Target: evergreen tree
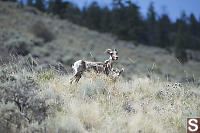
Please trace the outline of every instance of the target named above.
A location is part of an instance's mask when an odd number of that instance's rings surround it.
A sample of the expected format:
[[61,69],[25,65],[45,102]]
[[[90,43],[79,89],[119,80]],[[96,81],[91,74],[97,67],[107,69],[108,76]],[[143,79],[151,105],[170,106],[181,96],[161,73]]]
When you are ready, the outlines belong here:
[[[62,12],[64,7],[63,8],[62,0],[55,0],[54,8],[53,12],[55,13],[53,14],[58,14],[58,15],[62,16]],[[67,2],[67,4],[68,4],[68,3]]]
[[50,13],[54,13],[55,1],[53,0],[48,0],[48,5],[47,12]]
[[122,25],[122,21],[124,20],[123,17],[123,10],[122,8],[124,7],[121,1],[122,0],[113,0],[113,8],[111,12],[111,21],[110,23],[111,27],[111,31],[109,32],[116,34],[116,35],[120,35],[120,31],[119,26]]
[[127,38],[124,39],[130,40],[134,40],[140,42],[146,41],[146,36],[144,30],[144,23],[141,16],[139,11],[139,7],[135,4],[131,2],[129,2],[127,7],[126,7],[124,12],[125,14],[125,18],[124,16],[125,20],[123,21],[125,21],[124,25],[120,25],[126,27],[127,33],[128,31]]
[[189,20],[190,24],[189,22],[189,27],[191,35],[196,36],[198,35],[198,22],[194,15],[195,14],[191,14]]
[[27,0],[27,5],[29,6],[33,6],[33,0]]
[[64,19],[66,18],[73,22],[73,23],[80,24],[81,24],[81,20],[82,22],[81,17],[81,13],[80,9],[72,4],[73,3],[67,2],[63,2],[63,6],[61,11],[63,12],[59,14],[61,14],[61,18],[65,18]]
[[81,20],[83,20],[78,23],[81,25],[82,25],[86,26],[87,24],[87,8],[84,6],[81,13]]
[[186,12],[182,12],[180,20],[179,18],[176,23],[177,27],[177,32],[174,40],[175,54],[178,60],[183,63],[187,61],[187,56],[186,49],[188,46],[189,42],[188,35],[189,37],[187,30],[188,32],[187,23],[187,17],[185,13]]
[[147,23],[147,28],[148,32],[147,36],[148,38],[148,42],[146,42],[150,45],[155,45],[156,43],[156,35],[155,37],[156,31],[156,13],[154,9],[153,3],[150,3],[150,4],[147,14],[147,21],[146,19]]
[[181,17],[178,19],[177,19],[175,24],[176,30],[177,32],[180,28],[181,25],[181,30],[186,33],[188,33],[188,27],[187,22],[188,24],[188,19],[184,11],[181,13]]
[[115,2],[112,12],[112,23],[111,21],[112,28],[112,32],[118,35],[121,39],[128,40],[133,40],[138,41],[145,40],[144,32],[143,27],[143,22],[141,16],[140,17],[139,7],[135,4],[130,1],[127,2],[125,6],[120,0],[117,0],[117,2]]
[[45,11],[45,7],[44,0],[36,0],[34,6],[41,11]]
[[101,21],[100,25],[101,29],[99,29],[103,32],[109,32],[111,29],[111,22],[110,24],[111,20],[111,14],[108,8],[109,7],[105,7],[100,10],[102,10],[101,13]]
[[50,12],[54,14],[61,15],[61,11],[63,8],[62,4],[62,0],[49,0],[48,5],[48,12]]
[[198,28],[198,37],[200,37],[200,18],[199,16]]
[[158,20],[158,22],[156,30],[156,46],[164,48],[166,48],[170,46],[170,40],[169,36],[170,36],[171,23],[169,18],[167,14],[163,14]]
[[123,0],[113,0],[112,4],[113,6],[113,8],[123,8],[124,6],[123,2],[121,1]]
[[177,58],[181,63],[185,63],[187,60],[186,46],[187,44],[186,35],[183,33],[181,28],[183,27],[180,26],[175,39],[175,45],[174,43],[175,49],[175,55]]
[[3,1],[8,1],[13,2],[17,2],[17,0],[0,0]]
[[199,28],[199,24],[197,20],[194,15],[195,14],[191,14],[189,20],[189,32],[190,36],[189,36],[190,38],[189,39],[190,45],[188,45],[188,48],[196,50],[199,50],[200,48],[200,39]]
[[92,2],[90,6],[88,7],[87,12],[87,26],[92,29],[95,29],[100,30],[101,14],[101,9],[97,3],[98,2]]

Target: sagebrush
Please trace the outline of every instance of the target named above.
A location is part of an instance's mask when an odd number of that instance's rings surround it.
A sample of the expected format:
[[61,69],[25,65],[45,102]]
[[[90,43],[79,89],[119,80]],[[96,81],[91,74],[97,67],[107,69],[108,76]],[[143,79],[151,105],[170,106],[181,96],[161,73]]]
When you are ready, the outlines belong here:
[[159,79],[152,79],[145,77],[135,77],[131,80],[127,81],[122,78],[114,81],[104,75],[92,73],[85,73],[79,84],[69,84],[69,80],[72,75],[67,75],[59,73],[54,69],[46,70],[39,70],[35,68],[39,66],[31,65],[30,59],[22,58],[0,66],[0,104],[0,132],[41,132],[56,133],[54,132],[84,133],[89,132],[96,133],[100,132],[117,133],[135,133],[139,132],[146,133],[154,133],[167,132],[180,133],[185,132],[185,118],[191,116],[200,116],[200,110],[199,104],[200,100],[199,87],[193,84],[184,84],[160,81]]

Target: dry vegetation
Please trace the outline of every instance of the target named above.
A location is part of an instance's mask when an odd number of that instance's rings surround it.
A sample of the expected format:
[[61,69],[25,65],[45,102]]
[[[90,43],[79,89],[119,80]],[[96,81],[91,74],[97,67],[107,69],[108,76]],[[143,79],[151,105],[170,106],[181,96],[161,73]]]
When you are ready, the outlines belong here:
[[[149,47],[140,45],[136,46],[130,42],[121,41],[110,35],[105,34],[101,34],[73,24],[65,20],[60,20],[54,16],[49,16],[29,7],[20,8],[16,4],[4,2],[0,2],[0,57],[4,63],[0,62],[0,133],[20,133],[34,132],[60,133],[64,132],[71,133],[82,133],[86,132],[97,133],[158,133],[162,132],[180,133],[185,132],[185,118],[191,116],[200,116],[200,78],[200,62],[192,60],[183,65],[179,63],[173,55],[167,51],[159,48]],[[104,75],[97,75],[94,73],[87,73],[81,79],[79,84],[70,85],[68,80],[72,77],[70,67],[74,60],[85,58],[92,60],[90,53],[99,61],[107,59],[103,52],[108,48],[115,48],[119,49],[119,60],[118,64],[122,64],[126,72],[120,79],[113,81]],[[25,56],[17,58],[9,58],[9,53]],[[32,29],[39,29],[35,31]],[[182,83],[175,83],[181,81]]]
[[49,42],[53,40],[54,39],[54,35],[46,26],[42,21],[39,21],[35,23],[31,28],[32,33],[37,37],[42,38],[45,42]]
[[[1,19],[0,28],[0,48],[5,47],[10,51],[22,55],[27,55],[29,52],[33,57],[38,58],[43,65],[51,64],[55,66],[59,63],[64,64],[68,72],[71,72],[70,67],[75,60],[84,59],[93,61],[93,57],[95,57],[97,61],[103,61],[108,58],[103,52],[108,48],[115,48],[119,50],[119,57],[118,64],[123,65],[118,68],[124,67],[126,70],[124,75],[127,79],[131,79],[132,75],[141,75],[145,76],[149,73],[153,72],[161,78],[174,81],[185,82],[192,81],[200,77],[200,63],[192,59],[183,65],[178,62],[174,55],[166,50],[154,47],[149,47],[141,45],[136,46],[134,43],[119,40],[115,37],[109,34],[102,34],[95,31],[88,30],[87,28],[76,25],[66,20],[61,20],[57,17],[48,15],[40,12],[34,8],[25,6],[21,8],[16,4],[5,2],[0,2],[0,21]],[[92,58],[90,52],[91,52],[93,56]],[[197,57],[198,53],[194,56]]]
[[86,73],[83,79],[81,79],[79,84],[69,84],[69,79],[72,75],[64,75],[60,73],[53,68],[47,71],[46,70],[38,69],[39,66],[33,64],[34,60],[30,58],[23,58],[13,59],[9,64],[1,65],[0,68],[0,89],[0,100],[1,104],[0,109],[0,132],[17,132],[46,132],[51,133],[60,132],[77,133],[90,132],[94,133],[101,132],[138,133],[136,132],[149,133],[155,133],[166,132],[181,133],[185,131],[185,119],[189,116],[200,116],[200,97],[199,90],[200,88],[192,84],[183,84],[168,82],[163,82],[158,79],[152,79],[145,77],[132,77],[132,80],[128,81],[120,79],[114,82],[104,75],[97,75],[94,73]]

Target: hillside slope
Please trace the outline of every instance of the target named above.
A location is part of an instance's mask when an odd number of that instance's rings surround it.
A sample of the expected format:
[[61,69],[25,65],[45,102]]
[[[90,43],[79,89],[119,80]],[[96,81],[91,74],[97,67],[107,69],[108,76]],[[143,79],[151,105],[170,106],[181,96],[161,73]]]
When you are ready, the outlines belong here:
[[32,60],[31,58],[17,58],[8,64],[0,65],[0,132],[19,133],[29,132],[50,133],[106,133],[161,133],[181,133],[185,132],[185,123],[187,117],[196,116],[200,116],[200,99],[199,86],[192,84],[184,84],[169,82],[164,82],[157,79],[150,79],[146,77],[138,78],[130,81],[126,81],[121,78],[114,82],[104,75],[92,73],[85,74],[85,76],[81,79],[79,84],[69,84],[69,79],[72,75],[61,75],[57,70],[53,69],[47,71],[37,72],[35,67],[31,64]]
[[[16,4],[4,2],[0,2],[0,72],[0,132],[5,133],[66,133],[134,133],[181,133],[185,132],[185,121],[187,117],[200,116],[200,96],[199,87],[200,62],[190,61],[182,66],[169,52],[162,49],[140,45],[136,46],[132,43],[119,40],[108,34],[101,34],[73,24],[65,20],[61,20],[54,16],[44,14],[31,7],[21,7]],[[117,63],[117,67],[124,67],[126,71],[123,76],[114,81],[102,74],[90,73],[85,73],[78,84],[70,84],[69,80],[72,76],[70,66],[74,61],[81,58],[93,60],[91,53],[99,61],[106,59],[104,52],[108,48],[115,48],[119,49],[119,59]],[[178,83],[179,80],[188,82]],[[168,81],[161,78],[165,79],[169,77]],[[10,57],[10,53],[14,55]]]
[[[66,20],[61,20],[54,16],[44,14],[35,9],[31,7],[21,7],[17,4],[1,2],[0,5],[0,21],[1,19],[0,28],[0,41],[1,47],[5,47],[11,52],[18,47],[20,47],[20,43],[24,43],[23,48],[21,51],[25,51],[35,57],[39,58],[40,62],[45,64],[50,63],[48,64],[56,65],[60,62],[67,66],[68,72],[72,72],[69,67],[74,61],[78,59],[82,59],[93,60],[91,53],[96,60],[101,61],[108,57],[103,52],[108,48],[115,48],[119,49],[119,59],[118,64],[121,64],[125,68],[126,72],[125,76],[130,78],[134,75],[151,75],[152,72],[166,79],[175,79],[179,81],[188,81],[184,79],[199,79],[200,73],[200,62],[190,61],[185,64],[180,64],[176,58],[170,53],[163,49],[152,47],[142,46],[144,45],[135,46],[133,43],[119,40],[115,37],[109,34],[101,34],[95,31],[91,31],[86,28],[75,25],[71,23]],[[50,40],[46,41],[40,39],[41,34],[48,37],[50,36]],[[39,38],[37,33],[39,32]],[[49,36],[49,32],[51,33]],[[40,28],[45,27],[47,28]]]

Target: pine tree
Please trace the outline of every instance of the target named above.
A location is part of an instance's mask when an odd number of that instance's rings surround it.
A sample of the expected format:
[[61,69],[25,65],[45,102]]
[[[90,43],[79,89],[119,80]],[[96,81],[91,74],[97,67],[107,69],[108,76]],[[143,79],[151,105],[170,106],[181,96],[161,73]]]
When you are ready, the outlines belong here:
[[98,4],[97,2],[92,2],[90,6],[88,7],[87,12],[87,24],[89,28],[94,29],[100,30],[101,15],[101,9]]
[[113,6],[113,8],[120,8],[124,7],[123,1],[121,0],[113,0],[112,4]]
[[62,14],[63,7],[62,0],[55,0],[54,12],[53,10],[54,14],[57,14],[61,16]]
[[60,10],[61,12],[60,14],[61,18],[66,19],[66,18],[74,23],[79,24],[81,24],[81,13],[80,9],[72,4],[73,3],[67,2],[63,2],[62,5],[62,9]]
[[151,45],[155,45],[156,43],[156,35],[155,37],[156,31],[156,13],[154,9],[153,2],[151,3],[150,4],[147,14],[147,21],[146,19],[147,23],[147,25],[148,35],[147,33],[148,40],[148,44]]
[[102,10],[101,13],[101,20],[100,25],[101,29],[99,29],[103,32],[109,32],[111,29],[111,23],[110,25],[111,19],[111,14],[108,8],[109,7],[105,7],[100,10]]
[[181,27],[180,26],[176,36],[175,41],[175,45],[174,43],[175,47],[175,55],[177,58],[181,63],[185,63],[187,61],[187,57],[186,48],[185,48],[187,44],[186,36],[185,35],[182,31]]
[[55,1],[53,0],[48,0],[48,5],[47,12],[49,13],[53,13],[54,11]]
[[194,15],[195,14],[191,14],[189,20],[189,36],[190,34],[189,38],[190,36],[189,40],[190,38],[189,42],[190,40],[190,45],[188,45],[188,48],[196,50],[200,49],[200,36],[199,32],[200,33],[199,31],[200,27],[198,26],[200,26],[197,20]]
[[0,0],[3,1],[8,1],[13,2],[17,2],[17,0]]
[[120,36],[120,30],[119,28],[121,24],[122,26],[123,17],[122,19],[124,12],[123,14],[123,10],[122,8],[124,7],[121,1],[122,0],[113,0],[113,4],[112,2],[113,8],[111,12],[111,20],[110,24],[111,26],[111,30],[110,32],[115,34],[119,36]]
[[174,41],[175,50],[175,54],[177,58],[180,62],[184,63],[187,61],[187,57],[186,48],[189,46],[186,46],[190,43],[187,41],[189,41],[188,37],[187,22],[186,24],[187,20],[187,17],[185,13],[186,12],[182,12],[181,17],[178,21],[177,19],[176,26],[177,24],[177,30],[176,35]]
[[85,26],[87,25],[87,8],[88,7],[84,6],[81,13],[81,20],[83,20],[78,23]]
[[198,22],[194,15],[195,14],[191,14],[189,20],[190,24],[189,22],[189,27],[191,35],[196,36],[198,35]]
[[75,14],[73,14],[69,15],[68,11],[70,10],[71,12],[72,8],[74,8],[72,3],[66,1],[66,2],[61,1],[63,0],[49,0],[48,4],[48,8],[47,11],[59,16],[60,18],[64,19],[69,18],[68,16],[72,17],[74,15],[75,17]]
[[122,39],[127,40],[142,41],[144,41],[145,40],[143,20],[142,19],[139,11],[139,7],[137,5],[130,1],[127,1],[124,5],[121,0],[116,0],[115,2],[114,0],[114,5],[113,9],[111,13],[112,17],[111,26],[112,24],[112,32],[117,35]]
[[167,14],[163,14],[158,20],[158,22],[156,30],[156,46],[164,48],[166,48],[170,46],[170,40],[169,35],[170,37],[171,22]]
[[29,6],[33,6],[33,0],[27,0],[27,5]]
[[126,7],[124,12],[125,16],[124,15],[125,21],[125,25],[121,25],[121,26],[125,26],[128,33],[127,35],[127,39],[130,40],[134,40],[140,42],[145,41],[146,39],[146,37],[144,33],[144,25],[141,15],[139,11],[139,7],[135,4],[131,2],[128,3],[130,4]]
[[198,27],[198,37],[200,37],[200,18],[199,16]]
[[188,24],[187,26],[188,19],[185,12],[183,11],[181,14],[180,18],[176,20],[175,27],[176,25],[176,30],[177,32],[180,28],[181,25],[181,30],[184,32],[188,33],[189,29],[188,31]]
[[36,0],[34,6],[41,11],[45,11],[45,7],[44,0]]

